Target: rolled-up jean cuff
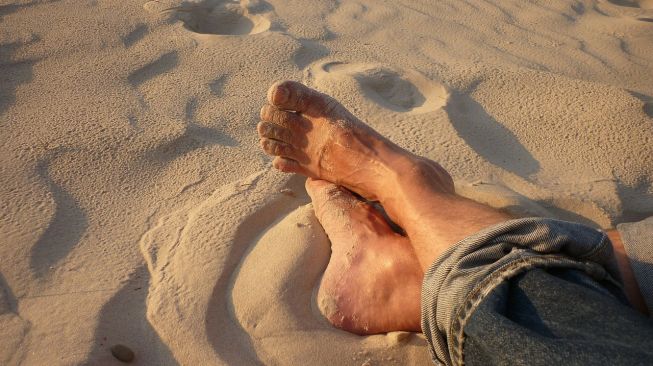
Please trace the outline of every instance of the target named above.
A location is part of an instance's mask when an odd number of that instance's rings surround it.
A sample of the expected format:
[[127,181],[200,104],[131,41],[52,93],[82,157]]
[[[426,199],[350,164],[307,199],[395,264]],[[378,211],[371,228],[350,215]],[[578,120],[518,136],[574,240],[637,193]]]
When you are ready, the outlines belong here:
[[577,223],[541,218],[526,218],[508,221],[481,231],[457,243],[439,257],[426,271],[422,287],[421,311],[422,329],[428,342],[434,362],[447,365],[463,365],[464,331],[465,324],[476,308],[489,293],[503,282],[527,270],[537,267],[543,268],[558,267],[578,269],[586,272],[599,282],[606,281],[621,287],[618,269],[608,237],[604,232]]

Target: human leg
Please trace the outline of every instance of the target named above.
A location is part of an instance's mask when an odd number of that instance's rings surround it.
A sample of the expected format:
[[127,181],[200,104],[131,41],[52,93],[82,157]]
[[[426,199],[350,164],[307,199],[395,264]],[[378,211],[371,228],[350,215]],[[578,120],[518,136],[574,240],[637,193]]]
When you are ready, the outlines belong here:
[[623,296],[618,288],[605,283],[600,283],[583,271],[565,268],[530,270],[512,278],[495,289],[478,307],[465,326],[465,345],[464,360],[466,365],[600,365],[645,365],[653,362],[653,327],[650,319],[635,311],[624,303]]

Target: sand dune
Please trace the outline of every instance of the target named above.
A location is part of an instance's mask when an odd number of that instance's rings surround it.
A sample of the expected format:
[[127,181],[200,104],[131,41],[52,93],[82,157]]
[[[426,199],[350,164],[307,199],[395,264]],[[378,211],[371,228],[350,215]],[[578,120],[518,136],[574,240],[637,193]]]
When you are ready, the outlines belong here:
[[207,0],[201,1],[3,0],[0,11],[0,365],[119,365],[108,348],[123,343],[135,351],[135,365],[257,364],[373,365],[430,364],[422,336],[403,332],[361,338],[332,328],[323,318],[313,294],[329,255],[328,241],[313,215],[301,178],[275,173],[258,147],[255,127],[268,85],[279,79],[295,79],[334,96],[370,125],[409,150],[440,162],[455,176],[460,194],[525,215],[541,215],[578,221],[604,228],[653,215],[653,3],[649,0],[509,1],[319,1]]

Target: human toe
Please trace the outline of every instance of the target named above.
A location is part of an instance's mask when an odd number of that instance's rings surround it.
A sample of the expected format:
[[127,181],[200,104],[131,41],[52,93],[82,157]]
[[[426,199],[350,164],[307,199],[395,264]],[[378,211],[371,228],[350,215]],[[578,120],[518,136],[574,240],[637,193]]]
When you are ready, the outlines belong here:
[[274,168],[275,168],[285,173],[297,173],[304,174],[304,171],[301,165],[295,160],[279,156],[276,156],[273,160],[272,164]]
[[284,142],[289,144],[293,144],[293,136],[292,132],[288,129],[277,124],[271,122],[261,121],[257,126],[257,130],[260,137],[265,138],[272,139]]
[[309,112],[318,111],[324,113],[331,109],[336,102],[330,97],[295,81],[282,81],[272,85],[268,91],[267,95],[269,103],[281,109],[299,112]]
[[260,113],[260,117],[263,121],[272,122],[289,129],[297,129],[304,130],[308,128],[307,121],[300,115],[294,112],[280,109],[275,106],[267,104],[261,108]]
[[300,159],[304,160],[302,152],[300,151],[290,144],[285,142],[269,138],[264,137],[260,139],[260,144],[262,148],[265,153],[271,156],[279,156],[292,159],[292,160],[299,161]]

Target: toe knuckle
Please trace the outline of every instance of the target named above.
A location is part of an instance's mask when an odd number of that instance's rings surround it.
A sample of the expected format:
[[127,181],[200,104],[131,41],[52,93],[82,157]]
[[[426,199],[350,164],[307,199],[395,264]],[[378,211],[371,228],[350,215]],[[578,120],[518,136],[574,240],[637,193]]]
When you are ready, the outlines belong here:
[[280,137],[286,141],[293,141],[293,135],[291,131],[287,129],[285,129],[282,132],[282,136]]
[[280,137],[280,132],[278,128],[270,128],[270,129],[269,133],[271,137],[277,140],[282,140]]
[[277,128],[275,131],[275,139],[286,142],[288,142],[286,130],[282,128]]
[[274,139],[274,128],[272,125],[268,124],[263,128],[265,128],[265,132],[264,130],[265,135],[269,137],[273,137]]
[[275,110],[272,114],[272,121],[278,124],[279,124],[283,121],[284,117],[284,112],[279,110]]
[[282,155],[287,156],[291,155],[292,151],[292,148],[288,145],[285,144],[281,146]]
[[265,144],[265,150],[271,154],[273,155],[277,155],[278,146],[277,145],[274,141],[268,140]]
[[292,122],[292,116],[289,112],[285,112],[280,114],[279,119],[280,124],[281,124],[286,127],[290,127],[290,126]]
[[274,122],[278,124],[283,125],[283,122],[285,117],[285,113],[282,111],[275,111],[274,116]]
[[284,146],[278,143],[273,143],[273,151],[275,155],[282,155],[284,151]]
[[265,144],[265,149],[269,154],[274,155],[275,155],[276,149],[275,144],[271,141],[267,140]]

